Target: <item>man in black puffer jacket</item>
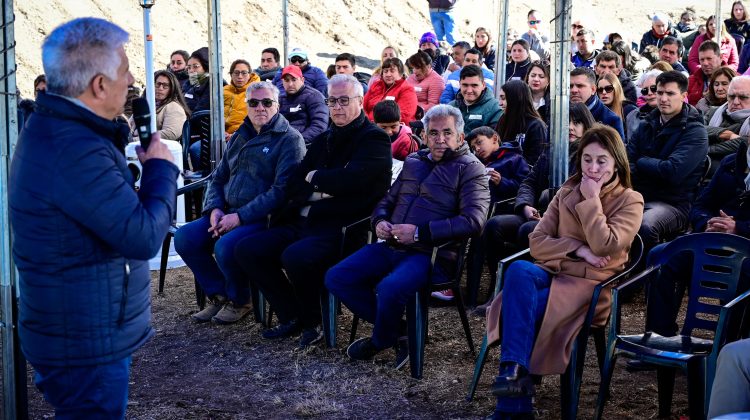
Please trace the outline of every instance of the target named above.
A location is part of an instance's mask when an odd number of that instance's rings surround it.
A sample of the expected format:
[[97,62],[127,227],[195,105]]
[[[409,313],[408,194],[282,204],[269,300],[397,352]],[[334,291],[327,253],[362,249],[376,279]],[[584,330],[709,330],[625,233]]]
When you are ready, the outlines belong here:
[[347,75],[335,75],[328,83],[328,102],[332,124],[331,128],[315,138],[295,173],[289,178],[286,188],[286,203],[273,220],[271,229],[247,237],[236,245],[235,255],[250,282],[260,289],[278,316],[279,324],[263,333],[265,339],[274,339],[295,336],[302,332],[299,344],[302,349],[322,340],[321,322],[320,293],[326,271],[340,259],[341,233],[343,227],[367,216],[389,188],[391,177],[391,143],[387,134],[368,120],[362,110],[362,86],[355,77]]
[[[485,167],[470,151],[463,134],[463,118],[457,109],[448,105],[439,105],[430,109],[423,119],[429,148],[407,156],[401,173],[387,194],[376,207],[371,217],[377,235],[383,242],[366,246],[329,270],[326,276],[326,287],[358,316],[374,325],[372,337],[363,338],[352,343],[347,350],[349,357],[356,360],[368,360],[381,350],[398,345],[397,369],[402,367],[407,360],[405,332],[401,321],[407,302],[417,291],[433,282],[447,281],[441,267],[430,273],[430,252],[433,247],[451,241],[463,241],[479,233],[485,221],[490,197]],[[445,249],[445,262],[455,259],[457,248]]]
[[306,145],[310,145],[312,140],[327,129],[329,121],[329,113],[323,95],[317,90],[305,85],[305,80],[299,67],[290,64],[282,70],[282,83],[284,88],[279,97],[279,112],[289,121],[290,125],[301,133]]
[[687,79],[681,72],[671,71],[660,74],[656,79],[658,103],[658,108],[652,111],[638,127],[626,147],[634,189],[644,195],[645,207],[640,234],[647,250],[662,241],[687,228],[688,214],[695,190],[703,174],[708,148],[708,138],[701,112],[683,101],[687,93]]

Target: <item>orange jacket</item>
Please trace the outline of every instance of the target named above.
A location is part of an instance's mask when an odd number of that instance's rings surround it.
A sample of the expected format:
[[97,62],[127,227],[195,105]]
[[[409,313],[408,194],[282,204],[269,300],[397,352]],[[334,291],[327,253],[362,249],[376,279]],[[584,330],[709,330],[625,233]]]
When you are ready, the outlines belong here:
[[260,77],[255,73],[251,73],[249,80],[245,85],[239,88],[230,83],[224,86],[224,105],[225,131],[230,134],[234,133],[240,126],[247,115],[246,100],[245,92],[250,84],[256,82],[260,82]]

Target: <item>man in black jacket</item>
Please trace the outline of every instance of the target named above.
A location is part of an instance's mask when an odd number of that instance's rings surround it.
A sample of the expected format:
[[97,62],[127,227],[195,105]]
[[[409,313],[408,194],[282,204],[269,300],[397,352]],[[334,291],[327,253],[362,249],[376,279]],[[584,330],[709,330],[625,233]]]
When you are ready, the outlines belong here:
[[374,325],[372,336],[355,341],[347,349],[348,357],[357,360],[369,360],[382,350],[398,345],[396,367],[401,368],[408,359],[404,326],[401,321],[407,303],[415,293],[437,277],[447,281],[440,267],[430,274],[430,252],[432,247],[451,241],[461,241],[479,233],[485,221],[489,202],[489,188],[484,166],[470,151],[464,140],[462,115],[456,108],[448,105],[439,105],[430,109],[423,118],[428,148],[408,156],[401,173],[387,194],[376,207],[371,217],[372,224],[381,242],[364,247],[328,271],[325,286],[356,314]]
[[638,127],[627,145],[627,150],[634,189],[643,195],[645,203],[642,225],[639,233],[644,241],[646,250],[686,229],[689,209],[697,186],[703,174],[708,147],[708,139],[701,112],[683,101],[687,94],[687,79],[681,72],[671,71],[660,74],[656,80],[657,85],[658,109],[653,110]]
[[570,103],[582,103],[586,104],[595,120],[611,127],[618,131],[622,139],[625,138],[622,119],[602,103],[598,98],[596,94],[596,76],[593,70],[585,67],[579,67],[572,70],[570,74]]
[[322,340],[320,298],[325,272],[340,259],[341,228],[367,216],[389,188],[391,175],[391,145],[388,135],[368,120],[362,110],[363,97],[361,84],[353,76],[336,74],[328,83],[328,105],[333,126],[313,140],[297,170],[288,180],[286,190],[287,203],[272,221],[274,226],[266,231],[249,236],[236,244],[235,255],[250,282],[260,289],[277,314],[280,324],[262,333],[264,338],[271,339],[295,336],[301,332],[300,347],[306,347]]
[[619,55],[612,51],[606,50],[597,55],[595,60],[596,64],[594,69],[598,78],[600,78],[607,73],[611,73],[617,76],[622,88],[625,99],[635,104],[637,100],[637,94],[635,85],[630,78],[630,74],[624,69]]

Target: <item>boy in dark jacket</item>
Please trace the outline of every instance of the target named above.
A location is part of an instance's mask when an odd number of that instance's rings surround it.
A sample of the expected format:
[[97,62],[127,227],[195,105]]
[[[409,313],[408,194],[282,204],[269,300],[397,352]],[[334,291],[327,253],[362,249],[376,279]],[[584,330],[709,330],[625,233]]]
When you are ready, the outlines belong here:
[[492,203],[509,198],[515,197],[521,182],[528,176],[530,168],[522,154],[520,148],[509,143],[500,144],[498,135],[491,127],[480,127],[471,131],[465,139],[477,157],[486,167],[490,190]]

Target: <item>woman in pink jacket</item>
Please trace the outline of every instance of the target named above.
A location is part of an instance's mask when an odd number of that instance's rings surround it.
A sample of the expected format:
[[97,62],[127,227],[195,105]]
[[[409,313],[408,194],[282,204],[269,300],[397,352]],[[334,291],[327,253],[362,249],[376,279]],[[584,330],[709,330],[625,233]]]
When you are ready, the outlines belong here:
[[432,61],[429,55],[423,51],[419,51],[407,59],[406,64],[412,71],[412,74],[407,78],[407,82],[414,87],[417,97],[418,104],[425,112],[440,102],[440,97],[445,87],[445,80],[431,68]]
[[[704,41],[711,40],[715,40],[716,36],[717,26],[716,19],[711,15],[706,22],[706,33],[697,36],[689,53],[688,60],[688,69],[691,75],[700,67],[699,58],[699,47]],[[739,61],[739,56],[735,40],[727,31],[725,24],[721,21],[721,42],[720,46],[722,63],[726,66],[731,68],[737,72]]]

